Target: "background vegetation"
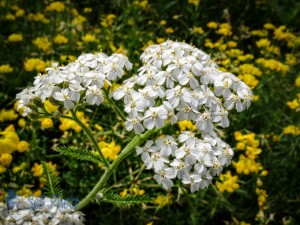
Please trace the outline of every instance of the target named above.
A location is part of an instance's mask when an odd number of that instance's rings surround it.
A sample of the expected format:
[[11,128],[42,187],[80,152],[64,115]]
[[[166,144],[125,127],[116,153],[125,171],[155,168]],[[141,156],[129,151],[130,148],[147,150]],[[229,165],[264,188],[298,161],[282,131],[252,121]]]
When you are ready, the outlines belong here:
[[[0,0],[0,7],[0,201],[3,201],[9,189],[13,189],[20,195],[42,195],[45,182],[41,162],[45,160],[61,179],[64,197],[75,196],[81,199],[95,184],[103,172],[101,165],[87,163],[63,157],[53,150],[54,146],[70,144],[86,147],[88,143],[81,130],[75,123],[61,118],[32,121],[22,118],[16,110],[15,95],[33,82],[35,76],[54,62],[65,64],[76,59],[81,53],[102,51],[108,54],[115,52],[127,55],[137,70],[141,64],[139,56],[147,46],[170,39],[190,43],[210,54],[223,71],[230,71],[248,84],[253,90],[255,97],[250,109],[242,113],[231,116],[231,127],[225,131],[219,131],[222,136],[235,150],[233,162],[208,189],[192,194],[183,186],[178,183],[169,193],[164,190],[152,179],[153,174],[145,170],[140,159],[134,155],[122,164],[112,180],[110,189],[121,196],[132,195],[147,195],[153,198],[153,202],[127,208],[121,208],[108,203],[92,204],[83,210],[88,224],[172,224],[298,224],[300,220],[299,136],[300,132],[299,112],[300,108],[300,75],[299,71],[300,43],[299,27],[300,21],[300,2],[295,0],[237,0],[227,1],[223,0],[133,1],[98,1],[94,0],[70,1]],[[108,159],[113,161],[131,137],[124,129],[122,122],[115,114],[107,114],[107,108],[101,107],[83,111],[78,116],[91,127]],[[186,121],[173,128],[180,130],[193,129],[194,125]],[[53,110],[53,105],[46,103],[49,111]]]

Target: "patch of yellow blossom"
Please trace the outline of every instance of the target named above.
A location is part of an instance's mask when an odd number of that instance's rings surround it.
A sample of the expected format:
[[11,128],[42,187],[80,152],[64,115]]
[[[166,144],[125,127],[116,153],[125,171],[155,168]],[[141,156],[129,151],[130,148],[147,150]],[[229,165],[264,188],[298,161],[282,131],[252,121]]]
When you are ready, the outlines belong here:
[[234,192],[235,190],[239,188],[239,184],[237,183],[238,179],[238,175],[232,176],[230,171],[227,171],[226,174],[221,174],[220,177],[220,181],[218,181],[216,182],[216,186],[220,192],[224,192],[226,191],[230,193]]
[[171,194],[166,194],[168,195],[158,195],[153,201],[153,202],[155,205],[159,205],[159,207],[162,207],[170,205],[173,203],[173,198]]
[[76,60],[78,58],[73,55],[61,55],[60,58],[61,61],[66,62],[72,62]]
[[170,34],[174,33],[174,29],[170,27],[166,28],[165,31],[166,33]]
[[0,65],[0,74],[3,73],[10,73],[14,70],[13,69],[9,64],[2,64],[4,65]]
[[236,146],[236,149],[245,151],[245,155],[241,154],[238,161],[237,162],[233,161],[232,163],[233,165],[236,169],[237,173],[242,173],[246,175],[250,174],[251,173],[257,173],[264,168],[262,166],[259,162],[256,162],[255,160],[259,154],[260,155],[262,151],[262,149],[258,148],[260,143],[259,140],[255,139],[256,134],[255,133],[251,133],[243,135],[241,132],[237,131],[233,134],[235,135],[235,140],[238,142]]
[[23,196],[28,197],[32,195],[32,191],[28,188],[25,186],[23,186],[23,188],[17,191],[16,192],[17,195],[19,196]]
[[24,118],[20,118],[18,121],[18,125],[22,128],[24,128],[26,125],[26,120]]
[[67,44],[68,42],[68,38],[67,38],[64,36],[60,34],[59,34],[55,36],[53,42],[56,44],[60,44],[58,45],[63,44]]
[[274,59],[270,59],[260,58],[256,60],[256,63],[262,66],[267,69],[269,69],[273,71],[282,72],[284,74],[288,73],[289,67],[288,65],[285,65],[279,61],[278,61]]
[[10,125],[2,131],[0,133],[0,155],[5,153],[9,153],[10,154],[15,151],[16,151],[20,140],[18,134],[16,133],[15,132],[13,125]]
[[293,54],[287,53],[286,55],[285,53],[286,63],[288,65],[295,65],[297,63],[297,59]]
[[98,41],[95,35],[91,34],[86,34],[86,35],[82,37],[82,41],[86,43],[98,42],[96,41]]
[[200,2],[200,0],[188,0],[189,5],[190,4],[194,4],[192,5],[198,6]]
[[132,195],[143,195],[145,194],[145,190],[133,187],[134,188],[128,188],[130,189],[125,188],[121,193],[120,191],[120,195],[123,197],[129,194]]
[[9,167],[13,159],[12,155],[8,153],[3,153],[5,154],[1,154],[0,157],[0,164],[5,167]]
[[264,37],[268,36],[268,31],[266,30],[253,30],[249,33],[251,33],[251,35],[255,36]]
[[142,9],[146,11],[149,9],[148,2],[148,0],[144,0],[140,1],[134,1],[134,3],[132,4],[136,5]]
[[56,111],[56,110],[60,107],[53,104],[48,100],[45,100],[43,104],[44,104],[44,109],[45,107],[46,112],[50,113],[50,114]]
[[232,34],[231,28],[232,30],[232,28],[230,24],[228,23],[223,23],[219,25],[219,28],[216,32],[221,35],[224,36],[231,36]]
[[16,110],[11,109],[5,110],[7,109],[2,109],[0,112],[0,122],[8,121],[12,121],[17,119],[18,118],[18,114],[14,111]]
[[23,38],[22,34],[12,34],[8,36],[8,41],[11,42],[19,42],[23,40]]
[[185,121],[180,121],[179,120],[178,125],[181,131],[187,131],[185,130],[195,131],[197,130],[196,125],[192,123],[192,122],[188,120],[183,120]]
[[50,3],[50,5],[48,5],[45,9],[45,11],[50,11],[63,12],[65,10],[65,6],[63,2],[57,1]]
[[39,12],[35,13],[37,14],[30,13],[28,16],[28,20],[31,21],[40,22],[46,24],[50,23],[50,20],[45,17],[45,15]]
[[217,29],[218,27],[218,23],[213,21],[207,23],[207,27],[211,29]]
[[26,141],[23,140],[19,142],[17,146],[17,151],[20,153],[22,153],[26,151],[29,147],[29,143]]
[[24,162],[23,162],[18,166],[14,166],[12,170],[14,172],[12,173],[17,173],[23,170],[27,167],[27,164]]
[[28,72],[36,71],[38,72],[42,72],[44,71],[46,67],[46,63],[42,60],[37,58],[29,58],[31,59],[27,59],[24,63],[24,69]]
[[300,103],[300,98],[296,99],[295,99],[291,101],[288,101],[287,104],[289,107],[289,108],[294,110],[299,111]]
[[48,129],[53,127],[53,122],[51,118],[41,118],[40,120],[41,124],[41,128],[44,129]]
[[204,34],[204,29],[203,31],[202,27],[193,27],[193,29],[191,31],[192,34]]
[[104,141],[101,141],[98,143],[101,149],[101,151],[105,158],[108,158],[110,160],[115,160],[118,156],[121,150],[121,146],[116,144],[114,141],[113,141],[109,143]]
[[259,48],[265,48],[271,45],[271,42],[266,38],[262,38],[264,39],[261,39],[257,41],[256,42],[256,46]]
[[39,37],[32,41],[32,42],[37,48],[45,52],[49,51],[51,48],[52,44],[47,37]]
[[106,15],[106,17],[102,19],[101,23],[100,23],[103,27],[107,27],[112,26],[116,19],[117,18],[115,14],[110,14]]
[[25,14],[25,10],[21,9],[18,9],[15,13],[15,17],[18,17],[16,18],[21,17]]
[[92,12],[92,8],[86,7],[83,9],[84,14],[85,13],[91,13]]
[[[71,129],[75,131],[75,132],[79,132],[83,129],[74,121],[69,119],[63,118],[61,118],[59,119],[61,123],[59,127],[60,130],[62,131],[66,131]],[[89,119],[88,117],[85,117],[84,112],[77,111],[76,114],[77,118],[86,126],[90,126],[89,125],[88,123]],[[72,116],[71,112],[69,112],[65,115],[69,116]]]
[[288,126],[284,128],[282,133],[285,134],[289,134],[297,136],[300,135],[300,128],[296,126],[292,125],[288,125]]

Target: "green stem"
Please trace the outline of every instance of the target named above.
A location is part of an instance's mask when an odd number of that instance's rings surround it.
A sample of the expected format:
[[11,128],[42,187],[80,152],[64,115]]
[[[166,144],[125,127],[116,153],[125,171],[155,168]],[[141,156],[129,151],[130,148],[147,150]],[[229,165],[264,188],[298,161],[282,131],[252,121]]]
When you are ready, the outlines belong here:
[[134,151],[135,147],[140,145],[144,143],[156,130],[150,130],[140,135],[136,135],[127,145],[121,152],[120,154],[106,170],[105,172],[98,182],[91,191],[87,194],[85,198],[81,200],[77,206],[76,210],[80,210],[85,207],[88,203],[94,199],[96,195],[104,186],[107,182],[110,177],[115,170],[118,165],[128,156]]
[[81,122],[76,115],[76,113],[72,110],[71,109],[72,117],[64,115],[61,115],[62,118],[70,119],[74,121],[82,128],[85,133],[89,138],[92,142],[94,147],[98,152],[102,160],[107,168],[109,167],[109,163],[108,162],[104,156],[96,140],[92,134],[90,130],[85,124]]
[[111,98],[109,98],[109,96],[108,91],[107,93],[104,89],[104,93],[108,102],[110,103],[109,106],[111,106],[122,119],[124,121],[126,121],[126,117],[125,116],[119,108]]

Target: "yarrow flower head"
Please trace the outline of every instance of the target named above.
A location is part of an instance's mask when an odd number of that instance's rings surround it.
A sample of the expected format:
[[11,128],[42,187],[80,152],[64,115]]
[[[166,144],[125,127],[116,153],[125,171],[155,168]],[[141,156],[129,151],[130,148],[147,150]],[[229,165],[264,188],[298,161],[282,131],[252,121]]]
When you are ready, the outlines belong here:
[[162,139],[147,142],[145,148],[138,148],[137,152],[141,155],[147,169],[153,169],[156,174],[153,178],[167,190],[173,186],[173,180],[176,176],[185,184],[190,186],[192,192],[208,186],[211,182],[213,176],[219,175],[223,168],[231,163],[233,152],[229,145],[222,141],[215,131],[215,126],[228,127],[230,123],[228,117],[229,111],[233,109],[240,112],[248,108],[252,100],[252,93],[249,87],[233,74],[218,70],[218,66],[211,60],[210,56],[195,47],[185,43],[167,41],[158,45],[149,46],[140,57],[144,65],[138,69],[138,74],[124,81],[124,84],[110,95],[116,100],[124,99],[125,111],[128,115],[125,124],[128,131],[134,130],[137,134],[156,128],[162,128],[168,122],[174,124],[180,121],[189,120],[196,124],[197,132],[183,132],[177,137],[166,136]]
[[[15,198],[10,200],[8,204],[0,203],[0,217],[4,222],[4,224],[39,224],[43,225],[50,224],[57,225],[55,224],[76,225],[84,225],[84,216],[82,212],[78,211],[75,212],[74,207],[71,202],[64,200],[56,198],[39,198],[33,197],[15,196]],[[11,208],[6,208],[9,206]]]
[[104,100],[104,98],[102,90],[105,84],[111,85],[111,81],[115,81],[123,76],[125,72],[124,70],[131,70],[132,65],[128,60],[126,56],[119,54],[115,54],[108,56],[103,53],[98,53],[94,54],[83,54],[75,61],[65,66],[60,66],[56,63],[53,64],[51,68],[46,69],[47,73],[42,75],[38,75],[35,79],[33,87],[27,88],[17,95],[17,99],[19,99],[19,108],[24,107],[24,116],[33,113],[38,109],[35,106],[37,102],[43,102],[48,100],[56,105],[63,105],[64,108],[68,110],[72,109],[76,104],[81,103],[89,105],[95,105],[99,106]]

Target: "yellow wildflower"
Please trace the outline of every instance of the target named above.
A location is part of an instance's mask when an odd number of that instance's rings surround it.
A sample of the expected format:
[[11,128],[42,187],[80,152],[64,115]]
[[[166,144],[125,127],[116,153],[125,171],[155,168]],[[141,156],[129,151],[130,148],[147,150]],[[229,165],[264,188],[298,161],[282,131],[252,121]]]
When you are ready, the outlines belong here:
[[242,74],[249,74],[257,76],[261,76],[262,75],[262,71],[257,67],[256,67],[252,64],[243,64],[239,66],[239,72]]
[[0,74],[3,73],[10,73],[14,70],[13,69],[9,64],[3,64],[5,65],[0,65]]
[[239,49],[230,49],[226,51],[226,53],[229,57],[236,58],[241,55],[243,55],[243,51]]
[[21,17],[25,14],[25,10],[22,9],[18,9],[15,13],[15,17]]
[[13,159],[12,155],[8,153],[3,153],[5,154],[1,154],[0,157],[0,162],[2,165],[3,166],[8,167],[11,163]]
[[232,161],[232,164],[235,168],[237,173],[242,174],[248,175],[251,173],[258,173],[260,169],[261,170],[262,170],[262,166],[259,162],[255,162],[255,160],[251,158],[245,157],[244,155],[240,155],[239,158],[238,162]]
[[184,121],[180,121],[179,120],[178,125],[181,131],[185,131],[188,130],[192,131],[196,131],[196,128],[197,130],[195,123],[194,125],[191,121],[185,120]]
[[112,14],[108,14],[103,20],[102,18],[101,25],[105,27],[112,26],[112,25],[115,21],[116,19],[116,15]]
[[282,72],[283,74],[287,73],[288,69],[289,71],[289,66],[285,65],[279,61],[278,61],[274,59],[270,59],[260,58],[256,60],[256,64],[257,63],[268,69],[279,72]]
[[162,20],[158,23],[163,26],[164,24],[165,26],[167,22],[166,21],[166,20]]
[[7,20],[14,21],[16,18],[13,14],[9,13],[7,15],[6,13],[5,20]]
[[63,12],[65,10],[65,6],[64,3],[58,1],[54,1],[56,2],[52,2],[49,6],[46,7],[45,11],[50,11]]
[[218,27],[218,23],[216,22],[210,21],[212,22],[207,23],[207,27],[211,29],[217,29]]
[[52,113],[56,111],[59,107],[60,106],[53,105],[49,100],[45,100],[44,103],[45,110],[49,113]]
[[287,53],[286,55],[285,53],[286,63],[286,64],[291,65],[295,65],[297,62],[297,58],[292,54]]
[[43,192],[39,189],[33,193],[33,196],[37,197],[41,197],[42,193]]
[[18,114],[16,114],[16,113],[13,109],[5,110],[7,109],[2,109],[0,112],[0,122],[8,121],[12,121],[17,119],[18,118]]
[[117,144],[113,141],[109,143],[105,142],[106,141],[102,141],[98,143],[105,158],[107,158],[111,160],[115,160],[118,156],[118,155],[121,150],[121,146],[119,145],[115,145]]
[[300,129],[297,127],[293,125],[288,125],[290,126],[285,127],[283,131],[283,134],[289,134],[296,135],[300,135]]
[[54,41],[55,44],[67,44],[68,43],[68,39],[64,36],[60,34],[59,34],[55,36],[53,41]]
[[237,76],[243,81],[249,86],[251,87],[249,88],[255,88],[258,84],[259,82],[253,75],[249,74],[246,74],[242,75]]
[[189,5],[190,4],[194,4],[192,5],[198,6],[200,2],[200,0],[188,0]]
[[16,191],[16,194],[19,196],[23,196],[27,197],[32,195],[32,191],[24,186],[23,187],[21,190]]
[[40,37],[36,38],[36,39],[32,41],[35,46],[39,49],[45,52],[50,50],[52,45],[48,38],[46,37]]
[[163,38],[158,38],[156,39],[157,43],[162,43],[166,40]]
[[239,176],[232,176],[230,171],[226,171],[228,172],[225,174],[221,174],[220,177],[220,181],[222,182],[217,181],[216,184],[216,186],[220,192],[224,192],[226,191],[230,193],[234,192],[235,190],[239,188],[239,184],[237,183],[238,177]]
[[[61,126],[60,124],[59,128],[61,131],[65,131],[71,129],[72,129],[76,132],[79,132],[83,129],[74,121],[69,119],[61,118],[60,117]],[[76,114],[79,120],[87,126],[89,126],[89,123],[88,125],[89,118],[84,116],[84,112],[77,111]],[[65,115],[71,116],[71,112],[69,112]]]
[[169,205],[171,205],[173,202],[172,197],[173,196],[169,194],[167,195],[159,195],[155,198],[153,202],[155,205],[159,205],[159,207],[163,207]]
[[20,141],[17,147],[17,151],[21,153],[22,153],[28,149],[29,145],[29,143],[28,142],[23,140],[24,141]]
[[83,9],[84,14],[85,13],[91,13],[92,12],[92,8],[86,7]]
[[233,47],[233,48],[237,47],[237,42],[233,41],[228,41],[227,43],[228,47]]
[[31,21],[41,22],[46,24],[50,22],[50,20],[45,17],[44,14],[43,14],[39,12],[35,14],[31,13],[28,15],[28,19]]
[[266,29],[275,29],[275,26],[274,25],[270,23],[267,23],[262,26]]
[[92,34],[86,34],[86,35],[82,37],[82,41],[87,43],[96,42],[97,42],[96,36]]
[[254,59],[254,56],[251,54],[247,54],[245,55],[241,55],[237,57],[237,60],[242,61],[250,60]]
[[12,171],[14,172],[12,173],[17,173],[22,170],[26,168],[25,167],[28,165],[24,162],[19,165],[21,166],[17,166],[13,167]]
[[26,71],[30,72],[34,71],[41,72],[45,70],[46,66],[45,62],[43,60],[35,58],[29,58],[31,59],[27,59],[24,63],[24,67]]
[[8,41],[11,42],[19,42],[23,40],[23,38],[22,34],[12,34],[8,36]]
[[256,191],[257,196],[258,194],[258,204],[261,209],[264,205],[265,205],[267,196],[266,190],[261,189],[257,188]]
[[33,176],[38,177],[42,176],[43,172],[43,166],[41,164],[35,163],[34,162],[34,165],[31,169],[32,174],[33,172]]
[[170,34],[174,33],[174,29],[170,27],[166,28],[165,31],[166,33]]
[[290,109],[296,109],[300,106],[299,101],[298,99],[294,99],[293,101],[288,101],[287,104],[288,105]]
[[268,36],[268,31],[266,30],[254,30],[250,32],[251,34],[255,36],[264,37]]
[[269,46],[270,46],[271,42],[267,39],[265,38],[263,39],[258,40],[260,41],[256,41],[256,46],[259,48],[265,48]]
[[22,118],[18,120],[18,125],[22,128],[24,128],[26,125],[26,120],[23,118]]
[[40,118],[41,124],[41,128],[44,129],[52,128],[53,126],[53,122],[51,118],[42,118],[41,120]]
[[204,33],[204,29],[203,31],[202,27],[195,27],[192,29],[192,33],[195,34],[203,34]]
[[17,150],[17,146],[19,143],[19,139],[18,135],[14,132],[10,131],[4,131],[0,132],[0,154],[9,153],[11,153]]
[[224,23],[220,24],[219,28],[216,32],[221,35],[225,36],[229,36],[232,35],[231,26],[229,23]]

